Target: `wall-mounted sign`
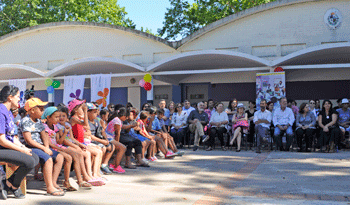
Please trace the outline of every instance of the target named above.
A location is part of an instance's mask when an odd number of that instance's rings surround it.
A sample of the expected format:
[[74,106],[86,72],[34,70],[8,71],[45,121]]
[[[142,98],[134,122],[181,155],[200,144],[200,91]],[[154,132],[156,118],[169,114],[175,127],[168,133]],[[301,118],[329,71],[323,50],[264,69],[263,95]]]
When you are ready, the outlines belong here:
[[332,8],[327,11],[324,16],[324,21],[327,26],[331,29],[333,30],[337,28],[341,25],[342,19],[342,17],[340,11],[338,9]]
[[190,97],[190,99],[204,99],[204,94],[191,94]]
[[162,95],[155,95],[155,99],[157,100],[164,99],[168,99],[168,94],[164,94]]

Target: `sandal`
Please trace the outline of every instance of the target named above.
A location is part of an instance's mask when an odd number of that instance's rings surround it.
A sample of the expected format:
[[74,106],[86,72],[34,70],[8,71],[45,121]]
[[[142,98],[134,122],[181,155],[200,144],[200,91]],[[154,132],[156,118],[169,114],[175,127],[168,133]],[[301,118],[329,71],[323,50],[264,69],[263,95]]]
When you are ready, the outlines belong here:
[[132,165],[125,165],[124,168],[131,169],[136,169],[136,166]]
[[87,183],[91,184],[93,186],[101,186],[105,184],[104,182],[96,180],[89,180]]
[[85,181],[84,181],[80,184],[79,185],[79,189],[87,190],[91,190],[92,189],[92,185],[89,183]]
[[[65,192],[61,191],[55,191],[53,192],[44,194],[47,196],[64,196],[65,194]],[[54,194],[56,193],[60,193],[58,192],[63,192],[63,193],[56,195]]]

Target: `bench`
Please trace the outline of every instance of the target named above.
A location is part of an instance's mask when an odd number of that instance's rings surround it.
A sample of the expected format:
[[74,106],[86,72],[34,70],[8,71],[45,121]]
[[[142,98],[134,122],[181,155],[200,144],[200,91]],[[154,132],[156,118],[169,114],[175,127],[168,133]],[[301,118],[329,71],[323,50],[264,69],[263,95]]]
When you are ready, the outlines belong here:
[[[0,166],[3,165],[5,165],[6,176],[6,180],[7,179],[17,170],[18,166],[8,163],[4,162],[0,162]],[[22,181],[20,185],[21,190],[24,195],[26,195],[26,176]]]

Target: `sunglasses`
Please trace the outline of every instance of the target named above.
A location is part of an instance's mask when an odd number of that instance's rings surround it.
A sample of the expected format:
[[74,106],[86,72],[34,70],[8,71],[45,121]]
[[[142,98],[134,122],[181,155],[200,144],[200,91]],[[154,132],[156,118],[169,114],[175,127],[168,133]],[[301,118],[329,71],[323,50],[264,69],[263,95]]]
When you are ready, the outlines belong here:
[[310,104],[315,104],[315,102],[310,102]]

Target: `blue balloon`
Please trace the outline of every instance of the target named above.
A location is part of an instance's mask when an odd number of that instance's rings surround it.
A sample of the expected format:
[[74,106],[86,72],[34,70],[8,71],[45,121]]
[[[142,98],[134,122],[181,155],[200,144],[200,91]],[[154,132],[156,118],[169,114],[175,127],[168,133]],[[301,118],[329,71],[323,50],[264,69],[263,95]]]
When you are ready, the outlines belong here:
[[48,86],[47,88],[47,92],[48,94],[52,94],[54,91],[54,90],[53,86]]

